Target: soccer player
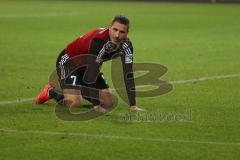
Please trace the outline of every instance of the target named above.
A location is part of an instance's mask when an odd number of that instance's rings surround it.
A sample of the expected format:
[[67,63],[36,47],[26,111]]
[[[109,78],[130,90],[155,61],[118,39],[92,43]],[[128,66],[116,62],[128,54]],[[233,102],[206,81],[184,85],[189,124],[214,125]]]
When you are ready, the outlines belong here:
[[[124,75],[124,80],[129,101],[129,107],[130,111],[139,111],[143,109],[137,107],[136,103],[135,86],[132,67],[133,65],[133,45],[128,37],[129,27],[129,20],[126,16],[118,15],[113,18],[113,20],[108,28],[98,28],[91,31],[80,37],[68,44],[58,57],[56,64],[58,76],[62,90],[62,92],[59,92],[52,83],[47,83],[43,90],[35,99],[35,104],[41,104],[51,99],[55,99],[60,104],[70,107],[80,106],[82,99],[84,98],[90,101],[93,105],[94,111],[101,113],[107,112],[105,108],[112,106],[114,103],[114,98],[110,89],[104,78],[102,73],[97,74],[96,79],[93,83],[86,82],[85,78],[87,79],[85,74],[93,75],[85,70],[89,67],[78,67],[69,74],[66,74],[66,70],[69,70],[69,64],[72,64],[78,66],[75,61],[81,61],[82,56],[91,56],[96,58],[94,60],[86,61],[85,63],[89,62],[89,66],[94,66],[98,70],[104,62],[117,57],[121,58]],[[83,86],[83,89],[79,89],[79,86]]]

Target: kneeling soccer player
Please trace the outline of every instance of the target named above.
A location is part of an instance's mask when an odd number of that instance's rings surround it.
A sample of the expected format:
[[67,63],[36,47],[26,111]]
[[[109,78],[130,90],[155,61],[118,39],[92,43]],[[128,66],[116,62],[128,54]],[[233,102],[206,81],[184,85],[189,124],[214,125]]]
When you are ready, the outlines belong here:
[[[61,52],[57,59],[56,65],[57,69],[58,77],[62,88],[62,92],[57,91],[53,84],[48,83],[43,90],[35,99],[35,104],[41,104],[51,99],[55,99],[58,103],[69,107],[80,106],[82,99],[84,98],[90,101],[93,105],[93,109],[97,112],[102,113],[106,112],[106,107],[112,106],[114,102],[114,98],[109,87],[104,78],[101,72],[96,76],[94,83],[87,83],[84,79],[84,73],[90,73],[86,72],[87,67],[81,67],[77,68],[70,73],[66,75],[66,66],[70,66],[68,62],[80,59],[79,56],[84,55],[84,56],[89,55],[95,57],[95,61],[97,65],[94,65],[99,69],[104,62],[112,59],[112,57],[121,57],[123,67],[124,75],[124,80],[129,100],[129,106],[130,111],[137,111],[142,110],[136,105],[135,86],[132,67],[133,63],[133,47],[131,42],[128,37],[129,25],[129,21],[127,17],[120,15],[116,15],[113,19],[109,27],[107,28],[98,28],[93,30],[78,38],[72,42],[67,45],[65,49]],[[80,90],[78,86],[83,86],[84,89]],[[92,60],[88,65],[92,65]],[[130,73],[127,77],[127,73]],[[134,88],[133,90],[130,88]]]

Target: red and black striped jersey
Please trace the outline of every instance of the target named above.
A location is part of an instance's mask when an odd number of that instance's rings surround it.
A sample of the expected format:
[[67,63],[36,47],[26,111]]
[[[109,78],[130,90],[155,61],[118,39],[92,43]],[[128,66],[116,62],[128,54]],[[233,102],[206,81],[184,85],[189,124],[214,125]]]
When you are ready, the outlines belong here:
[[[106,43],[110,41],[109,33],[109,29],[105,28],[97,28],[81,36],[72,42],[68,44],[65,50],[67,54],[69,59],[74,59],[72,58],[77,57],[80,55],[87,54],[91,54],[97,57],[99,57],[99,55],[101,55],[100,52],[103,48]],[[118,57],[114,55],[122,56],[121,57],[124,74],[124,79],[128,95],[130,105],[134,105],[136,104],[135,95],[135,91],[130,91],[131,88],[135,88],[135,82],[134,84],[133,74],[131,74],[133,78],[126,77],[127,73],[133,73],[132,65],[133,59],[133,48],[131,44],[131,48],[125,52],[122,52],[119,50],[110,54],[103,54],[105,55],[101,56],[101,62],[105,61],[110,60],[114,57]],[[125,38],[130,42],[130,41],[128,37]]]
[[110,40],[109,35],[109,29],[103,28],[97,28],[87,33],[82,36],[81,36],[72,42],[67,45],[66,49],[65,49],[67,54],[68,54],[70,58],[81,54],[85,54],[90,53],[91,46],[93,42],[94,39],[98,39],[102,41],[101,45],[102,44],[103,44]]

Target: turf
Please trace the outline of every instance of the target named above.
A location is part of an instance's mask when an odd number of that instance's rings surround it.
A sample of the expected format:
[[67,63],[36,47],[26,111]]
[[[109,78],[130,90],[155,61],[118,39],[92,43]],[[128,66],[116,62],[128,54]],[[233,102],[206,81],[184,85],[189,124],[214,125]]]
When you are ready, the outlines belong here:
[[[119,105],[109,116],[105,116],[86,122],[75,122],[63,121],[57,118],[54,111],[55,102],[44,105],[35,105],[30,101],[20,103],[4,104],[2,102],[34,97],[42,88],[47,81],[50,74],[54,69],[56,57],[66,44],[92,28],[107,26],[113,15],[120,13],[128,15],[131,20],[130,36],[134,44],[134,56],[135,62],[152,62],[159,63],[167,67],[169,71],[161,78],[169,81],[173,81],[222,75],[239,74],[240,63],[239,59],[240,45],[239,41],[240,37],[240,5],[175,3],[100,2],[56,1],[0,1],[0,55],[1,59],[0,68],[0,159],[102,159],[219,159],[238,159],[240,155],[239,115],[240,111],[240,89],[239,77],[201,81],[193,83],[173,84],[174,88],[170,93],[160,96],[149,98],[138,98],[138,105],[147,110],[145,115],[154,113],[168,115],[168,118],[156,119],[148,121],[123,119],[123,115],[128,115],[128,105],[119,99]],[[110,62],[104,65],[103,71],[111,85]],[[179,120],[170,115],[185,115],[185,117]]]

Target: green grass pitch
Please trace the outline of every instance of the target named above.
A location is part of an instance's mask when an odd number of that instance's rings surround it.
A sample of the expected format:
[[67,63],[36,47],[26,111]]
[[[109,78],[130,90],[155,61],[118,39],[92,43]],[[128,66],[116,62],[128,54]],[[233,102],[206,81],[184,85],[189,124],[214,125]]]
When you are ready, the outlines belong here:
[[[27,159],[35,160],[46,159],[98,159],[102,160],[109,159],[119,160],[126,159],[138,159],[143,160],[154,159],[239,159],[240,155],[240,60],[240,6],[232,4],[209,4],[175,3],[101,2],[56,1],[0,1],[0,129],[0,160]],[[149,98],[137,98],[138,105],[147,110],[145,114],[158,113],[165,115],[185,114],[189,120],[162,119],[147,121],[131,121],[121,119],[121,115],[128,112],[127,105],[120,100],[117,108],[108,116],[104,116],[93,120],[82,122],[75,122],[63,121],[57,118],[54,111],[55,102],[44,105],[34,105],[31,101],[21,102],[21,100],[32,98],[42,89],[55,65],[55,61],[57,56],[67,43],[93,28],[107,26],[113,15],[122,13],[128,16],[131,20],[130,36],[134,44],[135,51],[134,56],[135,62],[154,62],[162,64],[168,68],[168,72],[160,78],[170,81],[177,81],[205,77],[216,77],[208,80],[173,84],[174,88],[170,93],[161,96]],[[106,77],[111,85],[109,68],[111,62],[107,62],[103,69]],[[20,102],[14,103],[18,98]],[[224,76],[219,78],[215,76]]]

